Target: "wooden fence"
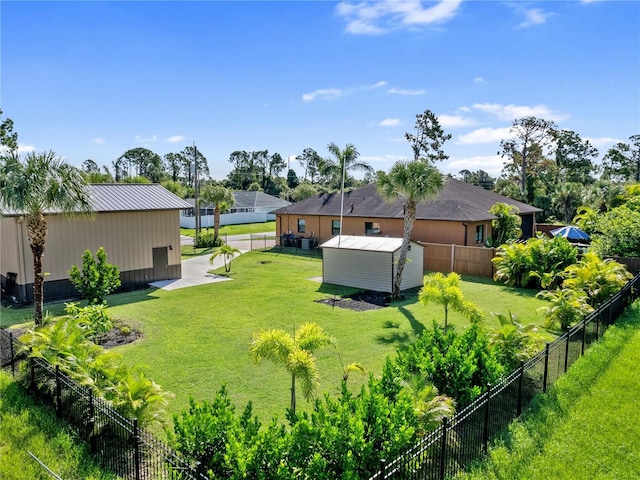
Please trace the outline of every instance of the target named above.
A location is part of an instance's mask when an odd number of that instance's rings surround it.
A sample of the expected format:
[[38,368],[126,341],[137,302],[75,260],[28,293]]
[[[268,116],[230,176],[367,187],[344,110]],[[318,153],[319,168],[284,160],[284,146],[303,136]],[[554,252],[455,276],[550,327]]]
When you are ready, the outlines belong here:
[[435,271],[446,273],[453,271],[461,275],[467,275],[492,278],[494,271],[491,260],[495,255],[495,248],[476,247],[418,242],[425,248],[424,253],[424,270]]

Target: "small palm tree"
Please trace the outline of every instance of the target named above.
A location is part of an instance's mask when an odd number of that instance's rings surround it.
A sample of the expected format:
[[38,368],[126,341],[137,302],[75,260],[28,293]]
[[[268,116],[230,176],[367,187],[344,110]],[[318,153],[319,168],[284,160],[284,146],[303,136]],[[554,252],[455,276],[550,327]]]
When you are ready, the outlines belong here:
[[403,387],[410,393],[414,403],[414,412],[418,420],[418,435],[423,436],[437,428],[445,418],[451,418],[455,413],[455,400],[445,395],[439,395],[438,389],[429,381],[427,375],[423,373],[414,373],[406,380],[402,382]]
[[538,335],[536,326],[532,324],[524,325],[517,321],[517,316],[510,312],[506,315],[500,313],[492,313],[500,321],[500,329],[492,333],[490,337],[490,342],[497,347],[502,363],[512,368],[516,367],[520,361],[526,361],[537,353],[540,336]]
[[42,324],[43,314],[44,282],[43,259],[46,245],[47,225],[45,214],[54,211],[67,215],[91,215],[93,209],[91,196],[81,172],[72,166],[63,162],[53,151],[43,153],[29,153],[22,162],[16,152],[4,153],[0,159],[0,202],[3,206],[24,216],[27,227],[27,235],[33,255],[34,277],[34,320],[36,325]]
[[584,316],[594,310],[589,304],[587,295],[583,292],[567,288],[561,289],[540,291],[536,297],[551,301],[551,306],[540,307],[538,310],[544,314],[547,328],[552,328],[559,325],[560,329],[566,330],[573,324],[581,320]]
[[293,415],[295,415],[296,405],[296,380],[300,381],[303,396],[308,401],[314,397],[319,386],[319,378],[316,360],[312,353],[323,346],[335,346],[335,340],[331,337],[317,324],[310,322],[304,324],[298,328],[293,336],[281,329],[261,330],[254,332],[252,341],[249,348],[254,361],[258,363],[264,358],[284,367],[291,376],[291,398],[290,407]]
[[373,169],[369,164],[358,160],[359,152],[353,144],[347,144],[343,150],[334,143],[330,143],[327,147],[334,159],[326,159],[321,162],[320,168],[323,174],[329,177],[333,187],[340,187],[342,177],[347,175],[349,171],[362,171],[366,173],[372,173]]
[[211,256],[209,260],[211,265],[216,257],[222,256],[224,263],[225,272],[229,274],[231,267],[231,262],[236,255],[240,253],[240,250],[230,245],[225,244],[216,248],[214,252]]
[[392,298],[396,300],[399,298],[403,271],[409,246],[411,234],[416,217],[418,203],[434,198],[442,188],[444,184],[442,175],[436,168],[421,160],[399,161],[394,164],[388,174],[383,172],[379,174],[377,181],[378,190],[386,201],[395,202],[401,197],[405,203],[403,242],[397,262],[396,273],[392,288]]
[[423,287],[419,293],[419,300],[425,305],[432,301],[441,304],[444,308],[444,329],[446,332],[448,321],[448,313],[450,309],[461,313],[466,317],[473,321],[477,321],[482,319],[483,315],[476,305],[470,302],[465,300],[462,292],[459,287],[461,277],[458,273],[452,272],[445,276],[444,274],[437,272],[425,276]]
[[234,197],[232,191],[220,185],[208,185],[203,188],[200,197],[203,201],[214,206],[214,238],[217,240],[220,226],[220,218],[221,212],[232,207],[234,204]]

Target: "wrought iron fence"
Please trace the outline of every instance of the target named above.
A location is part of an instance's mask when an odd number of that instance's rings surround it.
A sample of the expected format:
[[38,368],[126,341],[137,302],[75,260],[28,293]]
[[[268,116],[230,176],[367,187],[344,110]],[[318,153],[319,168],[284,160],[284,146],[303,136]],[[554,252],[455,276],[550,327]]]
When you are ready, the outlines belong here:
[[206,476],[196,473],[195,466],[188,465],[167,445],[148,432],[138,426],[137,420],[124,417],[105,401],[94,396],[91,388],[80,385],[57,367],[40,358],[27,357],[16,353],[24,350],[24,346],[7,330],[0,330],[0,348],[3,368],[10,368],[15,375],[22,377],[31,392],[36,396],[53,405],[58,417],[65,420],[83,440],[87,442],[91,452],[101,465],[122,478],[134,480],[208,480]]
[[380,469],[370,480],[400,479],[407,480],[443,480],[458,473],[487,451],[489,441],[518,417],[537,393],[546,392],[591,345],[596,342],[631,302],[640,296],[640,272],[620,291],[588,315],[580,322],[553,342],[546,344],[545,348],[514,371],[495,386],[488,386],[487,391],[470,404],[458,412],[452,420],[443,422],[442,426],[422,439],[418,444],[392,461],[382,460]]

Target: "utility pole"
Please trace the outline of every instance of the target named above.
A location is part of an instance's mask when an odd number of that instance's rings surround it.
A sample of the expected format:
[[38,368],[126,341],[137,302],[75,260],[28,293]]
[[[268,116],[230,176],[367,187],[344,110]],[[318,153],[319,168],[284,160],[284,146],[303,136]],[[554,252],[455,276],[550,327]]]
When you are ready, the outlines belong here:
[[194,169],[194,185],[195,207],[195,244],[198,245],[198,239],[200,234],[201,226],[201,214],[200,210],[199,189],[199,178],[198,174],[197,153],[197,149],[194,141],[193,143]]

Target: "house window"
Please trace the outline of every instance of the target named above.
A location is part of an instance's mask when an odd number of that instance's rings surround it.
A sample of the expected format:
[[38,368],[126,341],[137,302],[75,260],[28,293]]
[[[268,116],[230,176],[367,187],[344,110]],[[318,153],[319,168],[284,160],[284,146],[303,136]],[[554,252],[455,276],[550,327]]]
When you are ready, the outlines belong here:
[[372,235],[379,234],[380,232],[380,224],[376,222],[365,222],[365,235]]
[[340,234],[340,220],[332,220],[332,235],[336,235]]
[[484,225],[477,225],[476,228],[476,232],[475,239],[476,243],[483,243],[484,239]]
[[306,226],[305,219],[298,219],[298,232],[301,233],[305,233],[306,229]]

